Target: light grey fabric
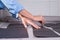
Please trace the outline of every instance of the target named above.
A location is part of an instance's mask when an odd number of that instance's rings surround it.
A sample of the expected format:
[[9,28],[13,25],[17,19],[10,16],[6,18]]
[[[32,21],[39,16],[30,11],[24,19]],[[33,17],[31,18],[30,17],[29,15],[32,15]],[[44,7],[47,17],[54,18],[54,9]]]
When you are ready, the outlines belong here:
[[6,29],[10,23],[0,22],[0,28],[5,28]]
[[8,11],[7,9],[1,9],[0,12],[0,18],[3,18],[7,16],[11,16],[11,15]]

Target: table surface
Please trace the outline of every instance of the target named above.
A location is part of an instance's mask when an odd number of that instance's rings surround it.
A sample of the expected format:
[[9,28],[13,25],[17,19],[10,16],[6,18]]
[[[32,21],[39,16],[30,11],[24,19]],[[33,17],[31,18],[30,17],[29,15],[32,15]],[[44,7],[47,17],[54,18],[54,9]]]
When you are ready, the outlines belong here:
[[[60,37],[54,37],[56,38],[52,37],[54,38],[38,38],[33,35],[33,28],[30,26],[29,25],[27,29],[29,37],[30,38],[7,38],[9,39],[5,38],[1,38],[0,40],[60,40]],[[59,19],[58,17],[57,19]],[[49,20],[50,20],[50,19],[49,18]]]
[[60,40],[60,37],[57,37],[53,38],[55,37],[51,38],[38,38],[33,35],[33,28],[30,26],[29,25],[27,29],[29,37],[30,38],[1,38],[0,40]]

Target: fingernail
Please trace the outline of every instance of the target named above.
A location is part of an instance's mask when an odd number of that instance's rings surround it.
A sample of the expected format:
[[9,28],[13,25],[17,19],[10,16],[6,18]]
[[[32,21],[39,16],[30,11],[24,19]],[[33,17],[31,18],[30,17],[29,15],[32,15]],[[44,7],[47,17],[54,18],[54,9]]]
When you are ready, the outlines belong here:
[[41,28],[40,26],[39,29]]

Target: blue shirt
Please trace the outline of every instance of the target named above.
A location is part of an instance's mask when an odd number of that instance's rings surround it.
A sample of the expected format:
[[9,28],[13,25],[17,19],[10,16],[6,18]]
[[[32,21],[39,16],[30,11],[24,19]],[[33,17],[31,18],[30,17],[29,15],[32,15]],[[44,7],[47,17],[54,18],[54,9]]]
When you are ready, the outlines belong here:
[[19,4],[17,0],[0,0],[0,8],[7,8],[9,12],[14,16],[12,17],[16,17],[17,19],[18,15],[18,11],[19,12],[24,9],[22,5],[20,3]]

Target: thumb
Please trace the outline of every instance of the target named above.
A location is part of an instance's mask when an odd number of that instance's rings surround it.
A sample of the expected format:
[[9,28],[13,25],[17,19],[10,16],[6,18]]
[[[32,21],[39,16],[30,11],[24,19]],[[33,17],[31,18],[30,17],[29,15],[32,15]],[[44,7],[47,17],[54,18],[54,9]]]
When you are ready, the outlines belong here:
[[22,17],[22,22],[25,28],[27,28],[27,26],[26,22]]
[[19,14],[18,16],[20,17],[25,28],[27,28],[26,22],[24,18]]

